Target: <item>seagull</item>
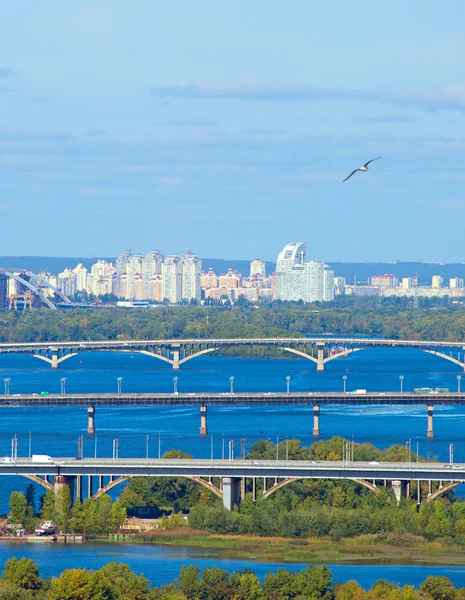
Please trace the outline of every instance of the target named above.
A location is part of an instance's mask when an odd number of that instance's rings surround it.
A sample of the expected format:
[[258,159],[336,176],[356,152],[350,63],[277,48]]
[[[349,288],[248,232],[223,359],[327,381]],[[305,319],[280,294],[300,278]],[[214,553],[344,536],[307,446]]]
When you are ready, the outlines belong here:
[[342,181],[344,182],[348,180],[351,177],[358,171],[364,172],[368,170],[368,165],[374,161],[377,160],[378,160],[382,157],[377,157],[379,158],[372,159],[367,162],[361,167],[357,169],[356,169],[347,177]]

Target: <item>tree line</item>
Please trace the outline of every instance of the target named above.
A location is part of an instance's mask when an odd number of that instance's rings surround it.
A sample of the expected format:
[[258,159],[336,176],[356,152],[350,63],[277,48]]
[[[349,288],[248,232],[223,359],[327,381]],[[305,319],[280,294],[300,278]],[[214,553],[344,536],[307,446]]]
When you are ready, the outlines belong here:
[[[329,306],[321,304],[276,303],[257,306],[212,307],[196,306],[172,307],[162,306],[151,309],[134,309],[112,308],[93,310],[41,310],[3,313],[0,322],[0,343],[52,341],[156,339],[185,338],[215,338],[298,337],[323,334],[373,336],[398,339],[414,339],[460,341],[465,340],[465,311],[455,305],[435,309],[424,308],[412,309],[406,303],[386,302],[365,302],[363,298],[356,301],[341,300]],[[222,349],[229,355],[236,353],[268,356],[273,354],[273,350],[256,348]]]
[[215,566],[201,570],[196,566],[182,567],[177,581],[158,587],[152,587],[146,577],[136,574],[124,563],[111,562],[98,570],[74,569],[65,570],[60,576],[44,580],[41,576],[37,565],[33,560],[12,558],[6,562],[0,581],[0,597],[4,600],[465,600],[465,588],[457,589],[446,576],[428,576],[416,590],[411,584],[402,587],[381,579],[366,591],[355,581],[340,583],[333,581],[331,572],[326,566],[309,566],[299,571],[290,571],[281,567],[275,572],[268,572],[261,581],[251,568],[229,573],[225,569]]

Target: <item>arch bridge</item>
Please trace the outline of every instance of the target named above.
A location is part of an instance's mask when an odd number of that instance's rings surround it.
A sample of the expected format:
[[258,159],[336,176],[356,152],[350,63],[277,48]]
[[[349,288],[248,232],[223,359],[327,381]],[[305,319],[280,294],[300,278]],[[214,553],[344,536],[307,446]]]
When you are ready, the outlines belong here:
[[[23,458],[0,464],[0,475],[22,475],[45,487],[57,491],[66,484],[70,487],[71,497],[82,497],[82,478],[88,476],[88,496],[97,498],[134,476],[185,477],[201,485],[222,499],[224,507],[230,510],[246,495],[247,480],[251,480],[253,500],[257,499],[256,480],[263,479],[263,497],[267,498],[280,489],[300,479],[318,479],[349,480],[376,493],[389,482],[398,503],[403,496],[408,496],[410,482],[428,482],[428,492],[424,501],[430,501],[465,481],[465,464],[444,464],[436,463],[337,461],[273,461],[182,459],[58,459],[42,464]],[[93,494],[93,481],[97,477],[99,482],[98,489]],[[420,494],[421,485],[417,485],[419,502],[421,501]],[[108,484],[103,480],[109,478]]]
[[60,364],[79,353],[88,352],[122,352],[139,353],[162,361],[177,369],[190,360],[218,351],[236,348],[266,347],[293,354],[315,363],[317,371],[323,371],[328,362],[368,348],[413,348],[440,357],[457,365],[465,370],[465,342],[406,340],[367,338],[308,337],[306,338],[239,338],[195,339],[138,340],[66,341],[27,343],[16,343],[0,344],[0,354],[29,354],[50,364],[52,368],[58,368]]
[[[10,297],[14,297],[19,295],[28,295],[32,293],[33,299],[31,304],[35,307],[47,307],[53,310],[57,308],[54,302],[46,292],[50,290],[54,296],[67,305],[71,304],[70,300],[54,285],[41,276],[24,269],[20,270],[16,269],[0,268],[0,310],[9,310],[13,306],[17,306],[17,302],[13,303],[9,302]],[[9,294],[9,281],[15,282],[19,294]]]

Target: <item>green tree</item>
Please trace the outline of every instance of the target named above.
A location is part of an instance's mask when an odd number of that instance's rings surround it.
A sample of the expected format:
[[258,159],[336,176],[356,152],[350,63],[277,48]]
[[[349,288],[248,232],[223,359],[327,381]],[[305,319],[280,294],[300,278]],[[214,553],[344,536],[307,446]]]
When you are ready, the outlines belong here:
[[92,573],[84,569],[70,569],[63,572],[59,578],[52,580],[49,591],[47,596],[47,600],[117,600],[117,596],[113,589],[111,584],[104,574],[99,571]]
[[187,600],[194,600],[198,598],[199,592],[201,586],[200,573],[199,567],[191,565],[186,567],[181,568],[177,582],[177,584]]
[[40,517],[44,520],[56,521],[56,513],[55,494],[54,490],[50,489],[42,496],[41,501]]
[[99,570],[111,584],[117,595],[118,600],[149,600],[149,581],[143,576],[137,576],[125,563],[110,562]]
[[11,493],[9,502],[10,510],[9,519],[14,523],[24,523],[27,513],[27,501],[25,495],[21,492],[15,491]]
[[420,586],[420,590],[426,593],[434,600],[455,600],[457,592],[451,581],[446,576],[429,576]]
[[60,530],[65,531],[69,531],[69,529],[72,513],[72,503],[69,486],[63,483],[59,488],[55,494],[56,521]]
[[39,590],[42,586],[42,580],[39,574],[39,570],[37,565],[33,560],[22,557],[21,559],[13,558],[6,561],[2,575],[3,579],[22,589],[31,590]]

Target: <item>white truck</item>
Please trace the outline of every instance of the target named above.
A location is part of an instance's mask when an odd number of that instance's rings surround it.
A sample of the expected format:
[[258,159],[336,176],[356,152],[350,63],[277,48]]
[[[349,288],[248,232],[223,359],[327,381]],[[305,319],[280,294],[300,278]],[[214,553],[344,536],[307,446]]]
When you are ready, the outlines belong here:
[[44,463],[48,464],[53,463],[53,461],[52,457],[48,455],[38,454],[32,454],[31,458],[33,463],[40,463],[44,464]]
[[365,389],[357,389],[351,392],[353,394],[366,394],[367,392],[367,390]]

